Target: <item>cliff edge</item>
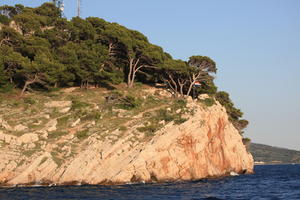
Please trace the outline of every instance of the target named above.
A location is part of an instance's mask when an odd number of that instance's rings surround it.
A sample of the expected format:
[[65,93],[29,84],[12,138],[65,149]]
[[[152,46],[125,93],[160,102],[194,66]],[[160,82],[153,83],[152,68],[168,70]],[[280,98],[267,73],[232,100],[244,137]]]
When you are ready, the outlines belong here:
[[[58,184],[120,184],[132,182],[147,182],[193,180],[209,177],[228,175],[232,172],[241,173],[253,173],[253,157],[246,149],[242,141],[242,137],[229,120],[225,109],[217,102],[211,106],[206,106],[200,102],[190,100],[182,107],[175,106],[168,101],[167,93],[163,91],[144,90],[142,99],[151,100],[152,104],[142,111],[131,111],[125,112],[120,109],[110,111],[118,114],[111,116],[110,121],[104,122],[105,112],[97,105],[90,102],[90,108],[99,110],[101,116],[95,115],[82,115],[77,118],[78,111],[74,111],[76,107],[74,101],[66,101],[68,95],[81,96],[75,91],[65,91],[66,95],[56,96],[56,102],[49,98],[43,101],[36,98],[32,106],[25,109],[19,104],[15,111],[23,114],[22,124],[17,123],[13,126],[8,120],[9,116],[3,107],[0,120],[0,143],[1,147],[0,160],[0,182],[5,185]],[[32,115],[29,111],[38,105],[40,110]],[[179,120],[168,120],[168,116],[177,116],[182,115]],[[164,108],[165,119],[160,119],[157,113],[161,113]],[[155,127],[151,129],[151,127],[156,119],[157,123]],[[112,123],[107,127],[113,120],[117,120],[114,127]],[[32,120],[36,125],[27,124]],[[157,98],[157,101],[153,103],[153,98]],[[25,121],[25,115],[30,117]],[[101,97],[105,101],[103,93]],[[21,112],[29,112],[25,114]]]

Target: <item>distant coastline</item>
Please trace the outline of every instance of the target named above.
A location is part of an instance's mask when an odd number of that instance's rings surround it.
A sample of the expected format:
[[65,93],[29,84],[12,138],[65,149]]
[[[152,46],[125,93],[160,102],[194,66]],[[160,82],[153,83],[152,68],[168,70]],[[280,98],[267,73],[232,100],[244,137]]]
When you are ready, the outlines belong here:
[[249,150],[253,156],[254,158],[254,164],[257,165],[271,165],[290,164],[300,164],[300,151],[292,150],[284,148],[275,147],[267,145],[252,143],[250,146]]

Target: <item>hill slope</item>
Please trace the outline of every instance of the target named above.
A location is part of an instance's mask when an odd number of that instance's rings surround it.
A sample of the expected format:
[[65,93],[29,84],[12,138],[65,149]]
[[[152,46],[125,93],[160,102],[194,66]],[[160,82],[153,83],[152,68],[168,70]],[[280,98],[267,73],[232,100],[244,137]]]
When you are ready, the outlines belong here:
[[256,162],[275,163],[300,163],[300,151],[290,150],[288,149],[275,147],[261,144],[252,143],[250,146],[250,151],[252,154]]

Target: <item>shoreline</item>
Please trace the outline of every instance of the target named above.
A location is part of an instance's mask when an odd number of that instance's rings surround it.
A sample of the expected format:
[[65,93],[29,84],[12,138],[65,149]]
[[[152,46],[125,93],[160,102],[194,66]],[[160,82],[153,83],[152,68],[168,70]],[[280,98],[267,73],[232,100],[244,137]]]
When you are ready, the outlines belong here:
[[300,163],[254,163],[254,166],[263,165],[300,165]]
[[150,181],[135,182],[121,183],[116,183],[110,182],[108,183],[90,184],[84,182],[80,183],[81,182],[66,183],[58,184],[46,182],[42,183],[31,183],[25,184],[11,185],[7,185],[0,183],[0,189],[3,188],[41,188],[54,187],[83,186],[123,186],[130,185],[151,184],[159,184],[178,183],[195,182],[200,181],[211,180],[224,179],[222,178],[232,177],[255,174],[255,172],[251,172],[253,173],[249,173],[234,175],[226,174],[219,176],[214,176],[197,179],[185,180],[168,180],[154,181],[156,182]]

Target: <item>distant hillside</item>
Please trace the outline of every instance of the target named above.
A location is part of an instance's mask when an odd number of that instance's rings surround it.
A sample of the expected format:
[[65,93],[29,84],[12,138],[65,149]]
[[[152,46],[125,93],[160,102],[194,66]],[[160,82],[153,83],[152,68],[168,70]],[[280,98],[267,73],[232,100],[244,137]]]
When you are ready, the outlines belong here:
[[288,149],[275,147],[261,144],[257,144],[253,143],[250,146],[250,151],[252,154],[256,162],[275,163],[300,163],[300,151],[290,150]]

